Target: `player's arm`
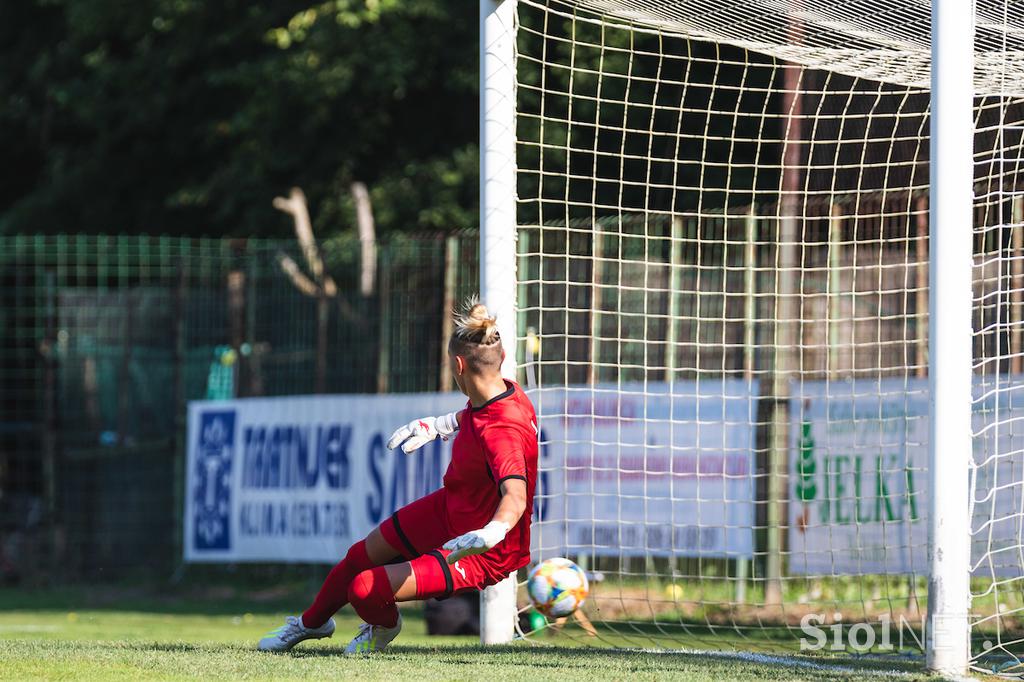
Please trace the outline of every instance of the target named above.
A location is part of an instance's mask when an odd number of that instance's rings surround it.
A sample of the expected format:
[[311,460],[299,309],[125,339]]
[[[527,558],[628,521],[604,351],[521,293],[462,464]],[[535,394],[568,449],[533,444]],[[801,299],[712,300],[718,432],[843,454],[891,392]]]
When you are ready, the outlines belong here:
[[516,525],[525,511],[527,502],[527,490],[525,481],[517,478],[511,478],[502,482],[500,488],[501,500],[495,513],[490,523],[502,523],[506,525],[506,531]]
[[452,552],[447,558],[447,563],[452,564],[466,556],[485,553],[503,540],[510,529],[516,525],[526,510],[527,502],[527,489],[525,480],[518,478],[509,478],[502,481],[500,487],[501,499],[491,521],[481,529],[464,534],[446,542],[443,548]]
[[446,440],[455,434],[460,428],[461,410],[436,417],[426,417],[412,421],[408,424],[397,429],[388,440],[387,447],[393,449],[401,445],[403,451],[408,454],[414,451],[438,437]]

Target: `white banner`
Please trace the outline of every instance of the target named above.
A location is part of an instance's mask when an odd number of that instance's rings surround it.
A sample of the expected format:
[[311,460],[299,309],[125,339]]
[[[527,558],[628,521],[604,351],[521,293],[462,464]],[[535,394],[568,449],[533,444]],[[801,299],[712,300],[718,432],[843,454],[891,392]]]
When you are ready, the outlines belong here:
[[659,383],[634,383],[542,389],[531,393],[541,424],[541,475],[538,506],[540,521],[533,525],[533,549],[536,557],[582,553],[621,556],[751,557],[753,552],[753,448],[756,419],[756,386],[742,380],[711,380],[695,382]]
[[[741,380],[674,383],[671,397],[667,384],[599,385],[531,391],[541,427],[541,465],[533,538],[535,557],[570,554],[750,557],[753,551],[753,451],[757,390]],[[415,418],[457,410],[466,400],[460,394],[429,394],[290,397],[190,403],[184,545],[187,561],[335,562],[345,550],[398,508],[440,486],[452,444],[437,441],[411,456],[386,450],[383,443],[394,428]],[[791,574],[925,573],[927,569],[927,382],[923,380],[794,383],[790,462],[790,509],[788,569]],[[1024,500],[1024,387],[1019,379],[975,404],[974,562],[976,574],[1014,575],[1024,571],[1020,551]]]
[[[790,457],[789,573],[821,575],[878,573],[928,573],[927,539],[929,410],[927,379],[862,380],[794,383]],[[1024,475],[1024,385],[1002,375],[998,389],[976,383],[973,421],[975,472],[972,560],[975,574],[1019,575],[1023,568],[1020,554]]]
[[465,404],[464,395],[428,394],[284,397],[189,403],[185,530],[185,559],[189,561],[232,562],[252,561],[336,563],[353,542],[360,539],[399,507],[440,487],[451,452],[451,443],[438,440],[410,456],[386,449],[385,442],[395,428],[421,416],[447,413]]
[[[662,555],[748,557],[752,555],[754,402],[747,384],[743,381],[676,383],[671,397],[665,384],[571,387],[530,392],[539,414],[542,444],[533,536],[536,555],[587,552],[628,556]],[[384,443],[394,428],[415,418],[449,412],[466,402],[460,394],[418,394],[410,395],[313,396],[198,402],[189,404],[185,550],[186,561],[333,562],[397,508],[440,487],[452,444],[436,441],[411,456],[386,450]]]

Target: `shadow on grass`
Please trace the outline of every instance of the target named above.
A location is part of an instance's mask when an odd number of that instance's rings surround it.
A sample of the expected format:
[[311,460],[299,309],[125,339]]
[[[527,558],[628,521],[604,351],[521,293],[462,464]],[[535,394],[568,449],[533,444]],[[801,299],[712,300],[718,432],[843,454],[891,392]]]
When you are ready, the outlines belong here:
[[[822,672],[862,672],[883,674],[888,672],[919,673],[923,671],[923,659],[899,655],[878,656],[874,655],[857,656],[774,655],[705,651],[686,651],[519,645],[482,647],[478,645],[456,646],[446,645],[392,646],[379,655],[386,658],[429,655],[450,665],[473,665],[498,659],[504,665],[517,665],[558,668],[572,667],[585,667],[599,660],[634,661],[648,661],[654,656],[663,667],[692,669],[695,663],[715,667],[743,664],[756,665],[771,664],[794,671],[816,670]],[[343,650],[332,648],[311,648],[274,655],[298,658],[345,658]]]
[[120,611],[175,615],[223,616],[247,613],[260,616],[294,612],[307,604],[315,592],[295,585],[286,585],[280,587],[257,590],[240,589],[229,586],[191,586],[176,588],[145,586],[123,587],[119,586],[67,587],[44,589],[0,589],[0,613],[7,611],[56,612],[81,611]]
[[123,575],[112,572],[109,576],[92,579],[80,576],[62,584],[42,575],[37,582],[28,582],[16,587],[0,587],[0,612],[12,610],[47,611],[97,610],[114,611],[139,611],[157,614],[232,615],[243,613],[262,614],[292,612],[310,602],[330,569],[330,565],[186,565],[176,572],[173,578],[157,569],[148,572]]

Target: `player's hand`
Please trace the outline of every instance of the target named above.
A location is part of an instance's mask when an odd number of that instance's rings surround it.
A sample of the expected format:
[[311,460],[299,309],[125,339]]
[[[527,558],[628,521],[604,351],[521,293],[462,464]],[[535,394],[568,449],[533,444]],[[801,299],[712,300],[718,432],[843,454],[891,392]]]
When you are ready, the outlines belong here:
[[392,434],[387,443],[388,449],[394,449],[400,445],[405,453],[411,453],[439,436],[445,441],[460,429],[456,412],[437,417],[424,417],[399,428]]
[[467,556],[485,553],[503,540],[509,531],[509,527],[506,523],[499,521],[492,521],[481,529],[469,532],[450,540],[443,545],[443,549],[451,551],[447,558],[447,564],[453,564]]

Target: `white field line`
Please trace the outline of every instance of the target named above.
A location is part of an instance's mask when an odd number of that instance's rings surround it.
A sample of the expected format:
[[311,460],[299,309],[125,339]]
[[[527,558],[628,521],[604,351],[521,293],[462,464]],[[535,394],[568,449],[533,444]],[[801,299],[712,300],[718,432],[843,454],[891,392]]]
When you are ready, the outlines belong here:
[[61,626],[55,625],[22,624],[0,624],[0,632],[53,632],[61,630]]
[[[762,664],[782,665],[802,668],[822,672],[848,673],[886,678],[919,676],[921,672],[914,672],[890,669],[854,667],[847,665],[813,661],[807,658],[749,652],[729,652],[713,650],[697,650],[683,649],[679,650],[663,649],[638,649],[644,653],[661,654],[678,654],[700,656]],[[873,657],[872,661],[879,661]]]

